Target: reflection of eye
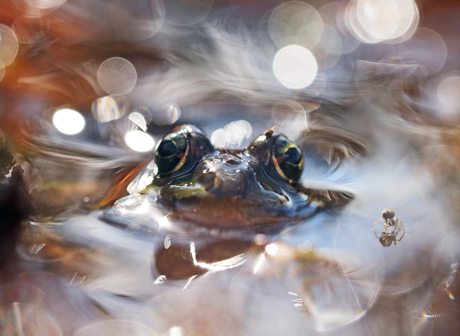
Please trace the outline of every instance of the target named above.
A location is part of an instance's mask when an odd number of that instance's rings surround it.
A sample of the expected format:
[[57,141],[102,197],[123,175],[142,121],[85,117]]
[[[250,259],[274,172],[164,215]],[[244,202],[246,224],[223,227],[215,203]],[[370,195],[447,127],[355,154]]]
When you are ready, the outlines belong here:
[[274,145],[272,159],[277,172],[282,177],[290,182],[297,181],[300,177],[302,172],[303,166],[303,156],[299,148],[295,144],[283,136],[279,136],[276,140]]
[[164,137],[158,144],[156,151],[155,161],[158,168],[158,177],[165,177],[179,171],[193,168],[200,158],[209,152],[213,147],[202,131],[195,127],[190,125],[185,125],[178,128],[178,130]]

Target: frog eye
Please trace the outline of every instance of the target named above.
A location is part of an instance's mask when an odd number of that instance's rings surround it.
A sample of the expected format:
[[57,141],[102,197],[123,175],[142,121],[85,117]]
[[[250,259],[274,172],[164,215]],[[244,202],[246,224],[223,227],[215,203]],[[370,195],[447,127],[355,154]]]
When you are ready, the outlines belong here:
[[179,170],[184,164],[187,157],[189,146],[186,136],[182,133],[174,133],[167,136],[159,143],[157,148],[156,153],[155,161],[158,167],[158,172],[160,176],[170,174],[175,172]]
[[294,143],[290,141],[283,136],[279,136],[276,140],[273,149],[272,157],[273,163],[279,175],[290,182],[297,181],[300,177],[302,172],[303,166],[303,156],[301,151],[299,147]]
[[159,142],[156,150],[155,161],[158,168],[158,177],[166,177],[182,169],[192,168],[201,157],[209,152],[213,147],[202,131],[195,127],[190,125],[185,125],[180,127],[174,132],[166,136]]

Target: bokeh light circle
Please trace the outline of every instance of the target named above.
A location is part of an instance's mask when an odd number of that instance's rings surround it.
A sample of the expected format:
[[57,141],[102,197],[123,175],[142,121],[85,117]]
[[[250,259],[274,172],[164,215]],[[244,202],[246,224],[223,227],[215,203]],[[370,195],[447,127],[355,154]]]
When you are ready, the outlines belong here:
[[106,96],[100,98],[93,102],[91,109],[94,118],[100,122],[107,122],[121,118],[126,112],[128,107],[128,103],[126,98],[122,96]]
[[219,148],[234,149],[241,149],[246,145],[245,141],[249,139],[252,133],[252,127],[250,123],[245,120],[238,120],[230,123],[225,126],[214,131],[211,136],[211,141],[215,147]]
[[151,115],[151,119],[155,124],[160,125],[168,125],[173,124],[179,119],[181,114],[181,110],[179,106],[175,104],[170,104],[166,106],[155,110]]
[[150,151],[154,148],[155,142],[153,138],[148,134],[142,131],[137,130],[133,130],[126,133],[125,137],[125,141],[128,146],[129,147],[135,151],[140,152],[145,152]]
[[80,133],[84,128],[86,123],[84,117],[78,112],[74,110],[68,108],[64,108],[59,110],[54,113],[52,120],[55,127],[62,133],[68,135],[74,135]]
[[306,48],[311,49],[317,44],[321,37],[323,27],[321,18],[317,11],[312,6],[302,2],[294,1],[290,1],[278,6],[273,12],[269,21],[269,33],[272,39],[279,48],[287,45],[294,44],[300,45]]
[[16,56],[18,51],[19,45],[18,39],[12,29],[5,25],[0,24],[0,61],[6,66],[12,63]]
[[276,77],[285,87],[292,89],[300,89],[309,86],[314,80],[317,74],[318,68],[317,62],[313,54],[307,49],[298,45],[290,45],[279,50],[275,56],[273,63],[273,70]]
[[446,76],[442,79],[437,88],[437,99],[439,103],[443,118],[446,119],[458,119],[460,115],[460,74],[455,74]]
[[399,45],[399,56],[404,63],[409,64],[415,64],[420,66],[418,70],[417,74],[423,76],[431,75],[437,73],[445,64],[448,54],[446,44],[442,37],[439,34],[432,30],[427,28],[420,28],[410,40],[404,42]]
[[110,94],[114,94],[121,95],[129,93],[134,87],[137,81],[137,73],[132,63],[125,59],[120,57],[113,57],[103,62],[100,66],[97,73],[97,78],[99,83],[104,90]]
[[391,41],[396,39],[400,41],[406,40],[414,33],[419,21],[419,14],[418,9],[413,0],[391,0],[387,1],[369,0],[358,0],[350,3],[346,13],[347,24],[351,32],[361,41],[367,43],[377,43],[385,41]]

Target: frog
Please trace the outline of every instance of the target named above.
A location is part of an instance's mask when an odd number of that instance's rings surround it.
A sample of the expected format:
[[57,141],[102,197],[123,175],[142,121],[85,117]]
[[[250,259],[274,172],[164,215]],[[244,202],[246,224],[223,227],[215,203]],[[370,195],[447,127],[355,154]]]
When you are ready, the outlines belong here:
[[258,231],[266,229],[283,227],[291,223],[305,220],[324,210],[345,206],[352,198],[351,194],[343,192],[308,188],[302,184],[301,179],[305,162],[309,158],[304,156],[300,147],[283,134],[275,132],[274,128],[268,130],[256,137],[247,148],[236,150],[216,148],[201,129],[193,125],[186,124],[177,127],[158,142],[155,152],[155,168],[151,187],[155,188],[158,198],[158,204],[170,217],[181,223],[190,223],[201,227],[236,230],[247,229]]

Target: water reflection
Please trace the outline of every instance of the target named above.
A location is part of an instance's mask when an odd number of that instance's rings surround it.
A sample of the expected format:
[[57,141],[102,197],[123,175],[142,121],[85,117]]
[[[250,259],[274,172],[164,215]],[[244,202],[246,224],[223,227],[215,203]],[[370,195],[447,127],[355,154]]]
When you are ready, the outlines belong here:
[[[7,20],[13,29],[0,25],[0,70],[6,75],[2,82],[2,126],[17,138],[16,161],[30,178],[30,190],[41,176],[43,181],[32,193],[39,218],[25,224],[18,252],[21,261],[0,270],[0,323],[9,333],[26,334],[31,327],[50,335],[140,334],[145,335],[263,335],[340,333],[352,335],[404,334],[416,327],[419,334],[455,333],[458,328],[458,238],[455,224],[458,217],[458,131],[454,123],[458,118],[458,73],[445,70],[452,62],[447,38],[421,25],[419,10],[413,0],[381,2],[366,0],[327,4],[320,8],[299,1],[267,1],[252,13],[245,12],[261,2],[229,1],[234,11],[252,24],[221,20],[218,1],[111,1],[90,2],[29,1],[25,12],[39,15]],[[196,124],[209,132],[213,147],[190,165],[182,166],[184,156],[197,153],[205,141],[176,152],[179,143],[163,148],[164,157],[173,156],[180,168],[201,169],[200,186],[188,179],[187,171],[168,171],[166,180],[158,182],[158,167],[152,159],[155,142],[173,129],[178,121]],[[270,138],[279,131],[295,141],[305,154],[303,175],[299,181],[291,181],[279,171],[298,159],[295,145],[283,151],[261,150],[259,158],[266,168],[275,159],[278,166],[254,176],[254,163],[243,150],[257,134]],[[449,129],[435,127],[430,115],[407,107],[412,88],[405,80],[414,75],[433,75],[433,100],[440,108],[438,121],[453,122]],[[395,210],[397,217],[404,222],[404,236],[378,222],[373,233],[373,224],[387,206]],[[158,195],[175,184],[183,188],[165,204]],[[284,202],[310,212],[305,220],[279,205]],[[48,112],[71,101],[78,111],[60,108],[50,125]],[[221,191],[211,202],[203,196],[205,187]],[[249,170],[239,181],[230,173],[242,168]],[[371,67],[355,66],[362,60],[373,60]],[[216,168],[227,169],[216,180],[212,174]],[[189,207],[180,209],[178,199],[187,199]],[[298,196],[308,188],[310,197]],[[270,216],[259,216],[268,207]],[[247,223],[259,223],[257,231]],[[316,211],[330,201],[322,213]],[[256,196],[245,191],[260,190]],[[257,22],[261,16],[267,25]]]

